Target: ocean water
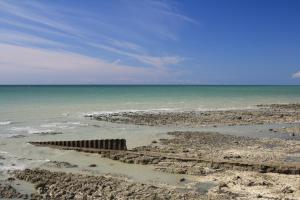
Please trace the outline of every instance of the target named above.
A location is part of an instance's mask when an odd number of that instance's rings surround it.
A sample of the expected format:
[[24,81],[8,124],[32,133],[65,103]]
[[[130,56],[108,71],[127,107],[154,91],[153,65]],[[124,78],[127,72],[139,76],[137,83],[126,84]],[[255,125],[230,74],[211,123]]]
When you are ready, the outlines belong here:
[[[68,161],[80,165],[76,170],[88,171],[88,165],[96,162],[98,166],[93,173],[120,173],[138,180],[176,182],[178,177],[153,171],[144,167],[137,166],[133,167],[80,153],[56,150],[47,148],[35,147],[27,143],[28,141],[65,140],[108,138],[125,138],[129,148],[136,146],[148,144],[153,140],[165,137],[166,132],[180,129],[180,127],[151,127],[108,123],[95,121],[84,117],[85,114],[92,113],[128,111],[174,111],[197,110],[209,110],[255,108],[257,104],[285,103],[300,103],[300,86],[0,86],[0,171],[30,167],[42,166],[46,162],[50,160]],[[257,132],[243,131],[243,128],[231,129],[218,127],[218,131],[225,131],[239,135],[243,133],[259,135],[266,127],[256,127]],[[51,135],[46,133],[61,133]]]
[[300,103],[300,86],[0,86],[0,136],[14,136],[22,134],[34,134],[42,131],[46,132],[60,130],[71,131],[75,132],[88,125],[87,121],[83,116],[88,113],[128,111],[145,110],[167,111],[198,110],[234,109],[247,108],[254,108],[258,104],[283,103]]

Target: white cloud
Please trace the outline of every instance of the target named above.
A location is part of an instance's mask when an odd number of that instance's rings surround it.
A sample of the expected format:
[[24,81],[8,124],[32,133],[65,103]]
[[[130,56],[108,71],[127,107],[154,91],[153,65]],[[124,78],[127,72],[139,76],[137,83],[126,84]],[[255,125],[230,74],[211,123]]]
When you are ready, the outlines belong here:
[[132,42],[126,41],[122,41],[114,39],[110,39],[110,43],[114,46],[119,48],[123,48],[137,51],[141,51],[143,48],[139,45]]
[[171,16],[184,21],[195,24],[198,24],[198,22],[194,19],[185,15],[182,14],[178,12],[178,9],[170,2],[167,3],[166,1],[156,0],[152,0],[154,1],[146,1],[155,11],[162,14]]
[[109,62],[104,60],[66,51],[56,51],[37,48],[24,47],[15,45],[4,44],[0,44],[0,83],[2,84],[11,82],[11,76],[19,79],[14,83],[26,83],[30,80],[35,80],[41,83],[67,83],[98,83],[125,82],[156,82],[164,79],[168,80],[175,75],[169,72],[157,69],[131,66],[127,65],[122,65],[117,62]]
[[134,53],[117,49],[113,47],[105,45],[89,43],[89,45],[97,48],[104,49],[104,50],[123,55],[133,58],[141,62],[142,63],[150,65],[157,68],[164,68],[170,65],[173,65],[178,64],[184,60],[184,58],[179,56],[151,56],[146,54],[140,53]]
[[[60,13],[53,9],[48,8],[36,1],[23,3],[17,3],[14,1],[8,2],[0,1],[0,11],[22,19],[21,21],[13,21],[9,19],[0,19],[0,22],[13,25],[21,28],[25,28],[39,32],[41,31],[56,35],[61,34],[64,36],[68,35],[68,37],[75,37],[76,41],[108,51],[114,53],[132,58],[140,62],[140,63],[150,65],[151,67],[162,68],[168,67],[170,65],[174,65],[178,64],[184,60],[184,58],[176,55],[160,56],[155,56],[145,53],[145,48],[133,42],[109,37],[104,37],[108,41],[104,42],[111,45],[96,44],[99,43],[90,39],[86,34],[88,32],[82,32],[82,30],[70,25],[66,21],[60,20],[54,20],[51,16],[60,16],[64,13]],[[9,31],[3,32],[0,32],[0,42],[5,43],[26,45],[30,44],[35,46],[39,44],[54,46],[55,45],[60,48],[68,45],[55,41],[39,37],[31,33],[31,35],[23,33],[13,32]],[[170,12],[175,17],[180,17],[190,19],[185,16],[177,15],[171,6],[161,1],[155,1],[149,4],[151,8],[156,10],[156,12],[161,13],[167,12],[169,16]],[[177,37],[167,31],[163,31],[165,27],[160,27],[157,31],[172,37]],[[24,23],[24,20],[29,21],[35,23]],[[48,29],[44,28],[48,26]]]
[[[110,22],[111,18],[100,15],[90,18],[94,13],[87,12],[81,13],[72,9],[73,14],[69,16],[62,6],[55,6],[37,1],[12,1],[0,1],[0,12],[1,16],[0,23],[4,27],[0,31],[0,83],[11,82],[16,79],[26,81],[30,76],[32,80],[69,81],[76,80],[101,82],[110,81],[156,81],[169,80],[177,76],[178,71],[169,68],[184,61],[184,57],[170,54],[159,55],[153,48],[137,44],[150,44],[142,40],[151,41],[157,38],[143,38],[154,36],[153,32],[166,38],[177,39],[176,30],[171,24],[181,21],[196,23],[193,19],[179,13],[174,7],[163,1],[144,1],[139,4],[130,4],[133,9],[142,12],[141,18],[135,21],[136,17],[130,16],[128,21],[132,22],[135,28],[138,22],[142,28],[128,29],[126,24],[115,21]],[[134,66],[123,64],[134,59],[142,66]],[[90,25],[88,19],[94,19],[96,24]],[[109,57],[109,60],[103,59],[102,55]],[[103,24],[108,24],[112,27],[106,28]],[[88,56],[98,54],[97,58]],[[99,48],[96,52],[92,47]],[[122,30],[122,35],[116,34]],[[139,38],[135,42],[132,38]],[[106,55],[107,51],[113,55]],[[64,73],[69,75],[64,78]],[[79,18],[80,23],[76,23]],[[85,52],[80,54],[75,52]]]
[[292,78],[300,78],[300,71],[297,71],[299,72],[294,72],[296,73],[292,74]]
[[[57,20],[49,18],[46,14],[48,11],[44,6],[40,5],[37,1],[27,2],[27,4],[21,4],[25,2],[19,2],[19,1],[15,4],[11,2],[7,1],[0,1],[0,11],[16,17],[36,23],[37,23],[41,25],[46,26],[54,30],[63,31],[61,32],[67,33],[72,35],[81,36],[81,33],[78,32],[78,30],[71,26],[65,23],[62,23]],[[56,15],[52,15],[50,16],[54,16]]]
[[1,31],[0,34],[0,43],[18,44],[23,45],[44,45],[50,47],[57,47],[62,48],[60,47],[65,47],[68,45],[62,43],[51,40],[36,36],[27,34],[21,33],[14,31]]

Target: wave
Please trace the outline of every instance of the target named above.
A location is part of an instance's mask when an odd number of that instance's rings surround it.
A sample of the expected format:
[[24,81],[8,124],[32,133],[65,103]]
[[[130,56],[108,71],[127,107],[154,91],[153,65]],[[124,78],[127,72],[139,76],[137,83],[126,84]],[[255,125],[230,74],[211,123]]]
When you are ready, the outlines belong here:
[[8,133],[4,134],[1,134],[0,137],[6,137],[13,138],[26,137],[26,135],[35,134],[46,135],[62,134],[62,129],[73,129],[80,126],[88,126],[88,124],[77,121],[70,121],[66,122],[56,122],[44,124],[39,125],[38,127],[24,126],[18,126],[12,127],[8,129]]
[[25,163],[24,165],[17,165],[13,166],[9,165],[5,165],[1,166],[0,164],[0,173],[2,171],[17,170],[24,170],[26,167]]
[[[23,170],[27,168],[33,164],[38,163],[45,163],[51,161],[47,159],[43,160],[29,160],[25,158],[26,159],[22,159],[15,157],[8,157],[9,160],[5,160],[5,162],[0,165],[0,172],[4,172],[12,170]],[[19,161],[22,160],[22,162]]]
[[97,115],[113,114],[122,113],[127,113],[132,112],[130,113],[141,112],[166,112],[175,111],[179,111],[178,109],[172,108],[161,108],[157,109],[142,109],[138,110],[136,109],[124,110],[108,111],[95,111],[84,113],[81,114],[86,117],[91,117]]
[[74,126],[87,126],[88,124],[83,123],[76,121],[75,122],[71,121],[69,122],[60,122],[52,123],[44,124],[40,125],[40,127],[45,128],[56,128],[61,129],[74,128]]
[[0,126],[9,125],[13,123],[12,121],[0,121]]
[[49,129],[38,129],[30,127],[13,127],[9,130],[16,132],[20,132],[30,134],[36,134],[44,132],[55,132],[55,130]]
[[214,107],[216,108],[209,107],[211,108],[205,107],[200,107],[192,109],[190,108],[171,108],[145,109],[136,109],[108,111],[94,111],[85,113],[81,113],[86,117],[91,117],[95,115],[115,114],[122,113],[127,113],[144,112],[148,113],[165,112],[181,112],[200,111],[219,111],[238,110],[249,110],[258,109],[258,107],[256,106],[237,106],[235,107]]
[[227,107],[211,108],[201,108],[201,107],[196,109],[196,111],[223,111],[238,110],[249,110],[258,109],[258,107],[256,106],[242,106],[240,107]]
[[4,151],[0,151],[0,154],[10,154],[8,152]]
[[223,107],[217,108],[204,108],[200,107],[195,109],[183,109],[169,108],[151,109],[132,110],[125,110],[107,111],[97,111],[85,113],[83,113],[84,118],[85,117],[91,117],[99,115],[121,114],[124,113],[140,113],[138,112],[145,113],[149,113],[168,112],[186,112],[197,111],[199,112],[204,111],[202,112],[211,111],[221,111],[240,110],[248,110],[259,109],[255,106],[248,106],[246,107],[227,107],[221,108]]
[[70,127],[68,126],[63,123],[47,123],[49,124],[44,124],[40,125],[40,127],[45,128],[57,128],[64,129],[62,128],[66,128]]

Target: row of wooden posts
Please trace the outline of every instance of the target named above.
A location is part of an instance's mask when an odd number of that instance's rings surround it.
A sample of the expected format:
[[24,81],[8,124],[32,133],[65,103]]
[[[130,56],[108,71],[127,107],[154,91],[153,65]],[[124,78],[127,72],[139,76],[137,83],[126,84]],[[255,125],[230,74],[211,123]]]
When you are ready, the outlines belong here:
[[110,150],[127,150],[126,141],[125,139],[106,139],[102,140],[88,140],[68,141],[52,141],[34,142],[30,142],[30,143],[35,145],[52,146],[70,147],[85,148],[105,149]]

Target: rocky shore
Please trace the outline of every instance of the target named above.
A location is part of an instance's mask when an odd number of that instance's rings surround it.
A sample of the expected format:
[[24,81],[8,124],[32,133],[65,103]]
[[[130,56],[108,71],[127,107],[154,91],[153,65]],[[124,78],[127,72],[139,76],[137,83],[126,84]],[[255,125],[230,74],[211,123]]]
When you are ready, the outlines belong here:
[[[95,153],[100,153],[100,156],[126,163],[148,165],[159,171],[169,173],[191,175],[197,178],[197,183],[213,183],[207,193],[200,192],[194,187],[186,187],[182,188],[166,185],[157,185],[137,183],[125,177],[87,175],[63,172],[65,168],[79,168],[74,164],[66,162],[50,161],[40,166],[45,168],[18,170],[11,173],[11,181],[0,182],[0,198],[43,199],[196,199],[219,200],[228,199],[245,200],[252,199],[277,200],[281,199],[292,200],[300,200],[300,163],[298,162],[300,150],[300,142],[297,138],[293,139],[257,138],[221,134],[216,132],[192,131],[172,131],[163,139],[149,141],[149,145],[137,147],[126,151],[95,151],[87,149],[83,150],[70,147],[61,147],[62,151],[67,149]],[[220,125],[231,125],[277,123],[292,123],[300,120],[300,104],[290,104],[284,105],[274,104],[272,105],[258,105],[257,109],[245,110],[211,111],[202,112],[198,111],[174,112],[125,112],[108,114],[92,115],[86,116],[97,120],[118,123],[158,126],[165,125],[185,126]],[[11,183],[18,180],[26,181],[33,184],[36,192],[30,195],[18,191]],[[269,130],[273,132],[280,132],[290,134],[299,134],[299,127],[295,126]],[[94,163],[89,168],[97,167]],[[179,181],[185,182],[184,178]],[[50,171],[46,169],[54,169]]]
[[[233,199],[284,199],[295,200],[300,199],[300,175],[284,175],[276,173],[264,173],[234,168],[230,169],[220,166],[208,166],[200,162],[189,161],[189,158],[200,157],[209,157],[216,155],[218,159],[238,161],[242,159],[246,160],[250,158],[245,156],[258,151],[254,148],[250,148],[254,145],[264,148],[269,148],[272,146],[275,155],[280,151],[282,155],[299,150],[299,144],[294,141],[266,140],[224,135],[218,133],[200,132],[168,132],[171,138],[154,141],[149,145],[133,149],[133,153],[147,152],[156,155],[161,155],[158,157],[152,157],[144,153],[145,155],[125,153],[123,152],[102,154],[102,156],[128,163],[145,164],[152,165],[158,170],[171,173],[184,174],[192,174],[198,176],[201,182],[210,182],[216,184],[206,193],[200,193],[196,190],[186,189],[182,190],[166,186],[157,186],[132,182],[125,178],[119,178],[108,176],[92,176],[60,172],[56,172],[40,169],[29,169],[22,171],[15,171],[11,174],[17,179],[32,183],[37,191],[30,195],[21,193],[9,184],[0,184],[0,198],[7,198],[36,199],[206,199],[210,200]],[[47,165],[48,167],[53,165],[57,168],[62,168],[77,167],[71,163],[50,161]],[[165,157],[163,155],[170,155],[188,158],[187,160],[173,159]],[[261,162],[270,156],[264,155],[264,156],[252,158]],[[248,149],[248,154],[244,153],[243,148]],[[284,148],[285,145],[291,148]],[[284,142],[293,142],[289,144]]]
[[92,176],[68,173],[60,172],[52,172],[47,170],[37,169],[30,170],[29,168],[23,171],[16,171],[13,173],[16,178],[33,183],[38,193],[34,195],[36,199],[66,199],[64,200],[73,199],[125,199],[199,199],[199,200],[207,198],[203,195],[194,191],[182,191],[167,187],[158,186],[136,183],[113,177],[99,176]]
[[[151,145],[134,148],[129,152],[107,152],[102,154],[102,156],[127,163],[146,164],[155,165],[158,170],[169,172],[183,174],[201,175],[224,169],[231,167],[240,168],[247,171],[252,164],[254,168],[261,163],[266,164],[268,163],[272,166],[278,166],[278,170],[283,164],[287,164],[285,156],[300,152],[300,141],[294,140],[268,139],[258,139],[246,137],[227,135],[211,132],[183,132],[178,131],[167,133],[173,137],[166,139],[162,139],[158,142],[154,140]],[[289,163],[298,167],[300,168],[299,163]],[[217,163],[221,163],[216,170]],[[257,171],[261,170],[257,167]],[[244,169],[242,164],[245,164]]]
[[30,197],[26,194],[23,194],[17,191],[13,186],[8,183],[0,183],[0,198],[17,199],[27,199]]
[[210,111],[196,111],[174,112],[125,112],[98,114],[86,115],[86,117],[90,117],[95,120],[111,122],[116,123],[121,123],[141,125],[157,126],[162,125],[189,126],[212,125],[241,125],[254,124],[277,123],[291,123],[296,121],[300,121],[300,104],[289,104],[285,105],[277,104],[273,104],[271,105],[258,105],[257,109],[241,110]]
[[[251,170],[248,169],[251,163],[260,163],[258,166],[268,163],[272,163],[280,169],[287,163],[285,160],[286,156],[295,153],[300,152],[300,141],[275,139],[258,139],[245,137],[241,137],[208,132],[181,132],[180,131],[167,133],[172,137],[158,141],[153,141],[151,145],[134,148],[132,153],[119,152],[102,154],[102,156],[128,163],[151,165],[158,170],[170,173],[195,175],[201,177],[201,181],[210,181],[215,182],[217,186],[209,190],[207,198],[212,199],[300,199],[300,175],[285,175],[276,173],[266,173],[269,171]],[[199,158],[208,159],[218,161],[226,165],[214,165],[210,163],[200,162],[193,160],[193,158]],[[247,168],[243,168],[238,165],[232,167],[228,167],[228,163],[246,163]],[[293,162],[289,164],[300,167],[299,163]]]
[[208,193],[208,198],[212,200],[215,199],[221,200],[224,199],[255,200],[300,200],[300,176],[295,176],[281,175],[273,173],[265,173],[265,174],[254,172],[250,172],[231,170],[227,171],[221,172],[209,175],[204,178],[206,180],[212,180],[218,182],[218,186],[211,189]]

